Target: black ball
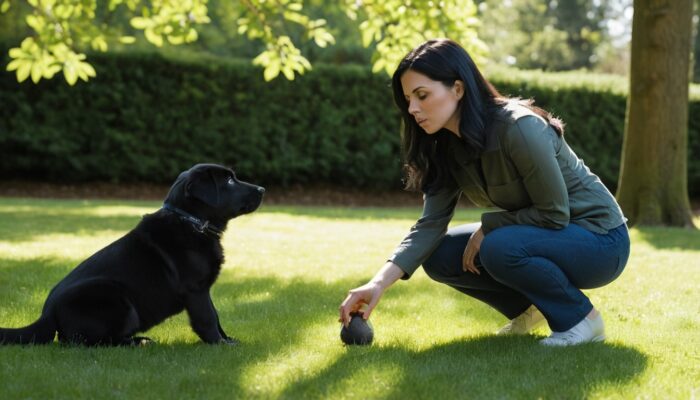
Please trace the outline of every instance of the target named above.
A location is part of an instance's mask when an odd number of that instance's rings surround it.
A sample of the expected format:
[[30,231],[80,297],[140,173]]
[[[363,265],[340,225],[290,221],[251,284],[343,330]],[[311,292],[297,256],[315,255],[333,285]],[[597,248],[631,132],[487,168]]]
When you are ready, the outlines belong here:
[[364,320],[361,314],[357,313],[353,313],[351,316],[351,320],[348,327],[342,326],[340,333],[340,337],[343,342],[348,345],[368,345],[372,343],[374,334],[372,326],[368,321]]

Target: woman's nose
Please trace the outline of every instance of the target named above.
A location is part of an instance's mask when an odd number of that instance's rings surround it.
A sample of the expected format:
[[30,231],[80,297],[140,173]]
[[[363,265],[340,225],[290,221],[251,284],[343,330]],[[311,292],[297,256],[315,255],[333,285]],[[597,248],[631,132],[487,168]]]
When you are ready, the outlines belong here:
[[414,115],[418,112],[418,108],[415,102],[413,101],[409,101],[408,109],[408,113],[412,115]]

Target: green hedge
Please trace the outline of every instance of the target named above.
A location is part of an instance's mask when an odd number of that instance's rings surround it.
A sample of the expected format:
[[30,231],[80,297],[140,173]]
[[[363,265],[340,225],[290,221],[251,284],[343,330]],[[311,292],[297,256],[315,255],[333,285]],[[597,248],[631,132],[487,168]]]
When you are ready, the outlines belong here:
[[324,181],[359,186],[400,185],[398,125],[386,87],[388,80],[358,68],[329,69],[322,66],[290,83],[282,78],[265,84],[259,71],[246,62],[223,62],[214,60],[174,61],[151,55],[94,55],[91,59],[99,73],[96,79],[70,87],[59,77],[49,81],[16,84],[13,74],[2,72],[0,83],[0,177],[72,181],[90,180],[168,182],[182,170],[197,162],[218,162],[234,166],[243,177],[267,184],[286,184]]
[[[0,72],[0,178],[69,182],[92,181],[132,182],[169,182],[182,170],[197,162],[217,162],[233,166],[241,177],[268,185],[319,183],[358,187],[401,187],[399,118],[392,102],[389,78],[359,67],[333,67],[316,65],[313,70],[291,82],[281,79],[264,83],[260,70],[249,63],[208,58],[173,59],[151,54],[97,54],[90,56],[99,76],[70,88],[60,76],[48,81],[17,83],[13,73]],[[625,98],[620,79],[606,78],[595,81],[576,75],[529,74],[495,70],[488,73],[493,83],[504,93],[535,98],[537,103],[563,118],[567,126],[566,138],[582,158],[611,187],[616,186],[625,110]],[[689,186],[695,195],[700,194],[700,98],[691,103]]]

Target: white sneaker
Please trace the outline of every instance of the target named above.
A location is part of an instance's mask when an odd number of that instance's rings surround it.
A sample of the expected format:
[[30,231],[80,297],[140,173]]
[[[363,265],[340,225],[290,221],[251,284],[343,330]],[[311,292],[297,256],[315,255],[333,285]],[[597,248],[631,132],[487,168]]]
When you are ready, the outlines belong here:
[[518,316],[510,321],[497,332],[497,335],[509,335],[526,334],[542,324],[545,320],[545,319],[541,312],[533,305],[532,305]]
[[586,318],[570,329],[564,332],[554,332],[548,337],[540,341],[541,344],[547,346],[569,346],[592,342],[600,342],[605,340],[605,330],[602,315],[598,313],[593,319]]

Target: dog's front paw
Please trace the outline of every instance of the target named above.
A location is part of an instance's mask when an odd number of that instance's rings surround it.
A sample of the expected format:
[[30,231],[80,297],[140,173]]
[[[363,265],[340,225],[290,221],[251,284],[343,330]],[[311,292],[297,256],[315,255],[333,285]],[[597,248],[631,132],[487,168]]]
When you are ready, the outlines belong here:
[[126,338],[122,344],[127,346],[142,347],[149,346],[155,344],[156,342],[148,337],[134,336],[135,337]]
[[223,337],[219,342],[219,344],[233,346],[240,344],[240,341],[234,338],[227,337]]

